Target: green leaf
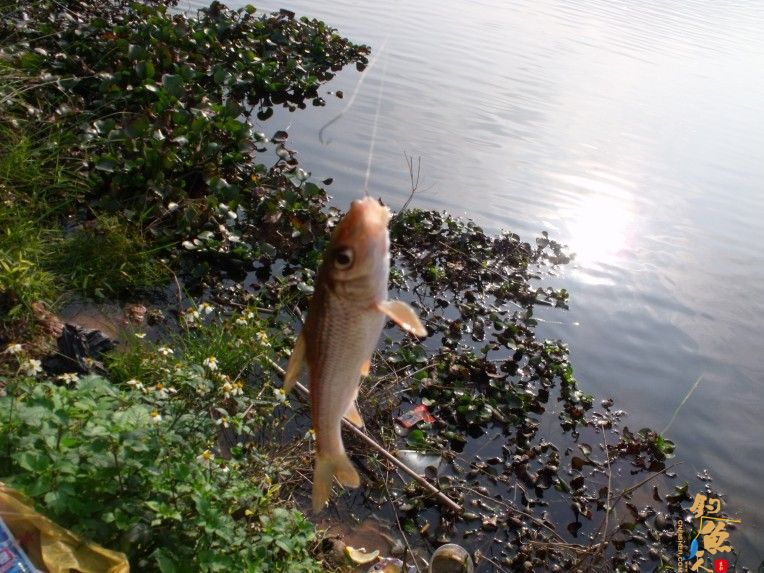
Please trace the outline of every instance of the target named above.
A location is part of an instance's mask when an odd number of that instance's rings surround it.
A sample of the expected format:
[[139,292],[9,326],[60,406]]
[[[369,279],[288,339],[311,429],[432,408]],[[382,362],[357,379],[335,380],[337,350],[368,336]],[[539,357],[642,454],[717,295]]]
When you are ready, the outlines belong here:
[[50,464],[50,460],[44,453],[28,451],[21,454],[17,457],[17,462],[19,466],[28,471],[36,473],[41,473],[45,471]]
[[162,85],[166,92],[175,97],[182,98],[185,94],[184,83],[183,79],[180,75],[164,74],[162,77]]
[[132,61],[138,60],[145,57],[146,53],[145,48],[139,45],[135,44],[130,44],[128,50],[128,59]]

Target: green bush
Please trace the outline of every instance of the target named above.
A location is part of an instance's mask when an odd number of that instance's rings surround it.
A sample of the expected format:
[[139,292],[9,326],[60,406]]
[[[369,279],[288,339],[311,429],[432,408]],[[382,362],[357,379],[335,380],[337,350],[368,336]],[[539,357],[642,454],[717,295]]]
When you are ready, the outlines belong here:
[[[58,523],[104,546],[126,552],[135,570],[186,571],[256,571],[293,572],[318,570],[318,564],[310,557],[314,528],[300,513],[280,507],[277,484],[282,467],[278,460],[259,449],[248,437],[282,399],[267,382],[250,388],[221,361],[178,355],[168,347],[155,347],[137,339],[127,356],[114,365],[119,385],[99,376],[62,375],[55,380],[39,378],[39,363],[25,358],[23,350],[17,348],[18,376],[0,381],[5,386],[0,405],[0,479],[30,496],[41,510]],[[223,452],[217,444],[223,427],[244,438]],[[266,339],[261,337],[261,353],[270,352]],[[255,320],[248,320],[249,328],[258,328]],[[124,380],[129,374],[142,376]],[[197,336],[208,327],[200,326]],[[257,355],[257,345],[249,349]]]

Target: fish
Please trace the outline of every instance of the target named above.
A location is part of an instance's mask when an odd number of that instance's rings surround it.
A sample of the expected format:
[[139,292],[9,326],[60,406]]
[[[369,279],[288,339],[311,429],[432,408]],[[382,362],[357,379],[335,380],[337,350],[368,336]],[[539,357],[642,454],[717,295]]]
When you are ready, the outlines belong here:
[[389,209],[369,196],[352,202],[350,208],[334,230],[318,271],[313,294],[305,321],[291,354],[284,378],[283,392],[289,393],[307,365],[310,395],[312,424],[316,440],[312,500],[313,511],[318,514],[329,499],[333,476],[344,486],[355,488],[360,485],[360,477],[346,454],[341,434],[341,423],[343,416],[360,429],[364,424],[356,403],[361,376],[368,375],[372,356],[387,319],[392,320],[405,331],[421,337],[427,335],[427,331],[412,307],[400,300],[388,300],[388,283],[390,262],[388,225],[392,216]]

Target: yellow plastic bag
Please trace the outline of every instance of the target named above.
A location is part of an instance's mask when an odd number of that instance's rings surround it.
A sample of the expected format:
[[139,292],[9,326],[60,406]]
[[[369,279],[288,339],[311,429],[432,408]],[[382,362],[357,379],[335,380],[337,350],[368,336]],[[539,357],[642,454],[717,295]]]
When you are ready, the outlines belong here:
[[129,564],[124,554],[105,549],[95,544],[87,542],[35,511],[23,495],[0,482],[0,515],[13,534],[21,543],[30,560],[41,570],[51,573],[69,573],[73,571],[83,573],[129,573]]

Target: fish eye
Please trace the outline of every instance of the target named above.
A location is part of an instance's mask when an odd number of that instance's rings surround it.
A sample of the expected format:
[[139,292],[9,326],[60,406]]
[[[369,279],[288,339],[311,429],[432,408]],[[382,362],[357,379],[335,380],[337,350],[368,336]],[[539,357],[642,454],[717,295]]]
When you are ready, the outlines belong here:
[[354,258],[354,254],[352,248],[348,247],[343,247],[338,250],[335,255],[334,263],[336,268],[342,270],[347,270],[352,266]]

